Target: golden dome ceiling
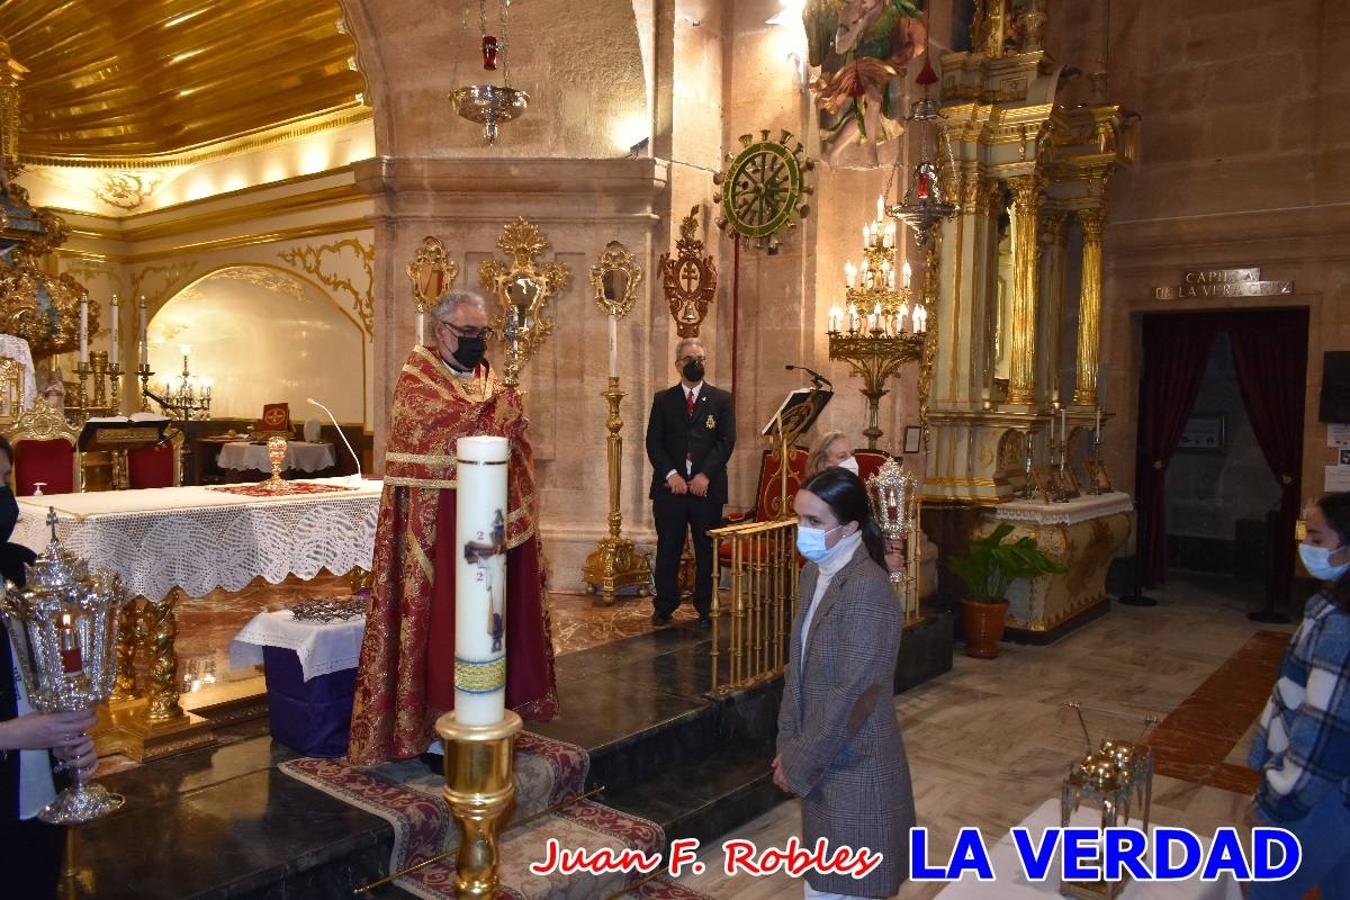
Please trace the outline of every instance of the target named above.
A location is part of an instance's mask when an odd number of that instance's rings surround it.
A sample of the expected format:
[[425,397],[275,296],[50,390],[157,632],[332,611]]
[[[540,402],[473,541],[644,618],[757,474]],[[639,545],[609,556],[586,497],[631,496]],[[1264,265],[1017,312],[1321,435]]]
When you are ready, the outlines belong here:
[[0,4],[0,35],[9,41],[13,57],[30,70],[21,83],[22,120],[19,153],[27,161],[72,164],[115,160],[147,164],[305,120],[347,121],[369,113],[363,102],[364,78],[356,68],[354,43],[342,26],[338,0],[3,0]]

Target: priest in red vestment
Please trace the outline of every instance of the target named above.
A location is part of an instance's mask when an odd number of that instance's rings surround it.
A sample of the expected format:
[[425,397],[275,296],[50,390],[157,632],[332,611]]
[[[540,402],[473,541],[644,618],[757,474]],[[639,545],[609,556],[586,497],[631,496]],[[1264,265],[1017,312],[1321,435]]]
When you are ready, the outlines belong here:
[[358,671],[348,757],[354,764],[369,765],[420,755],[432,746],[436,718],[454,706],[456,468],[454,455],[457,438],[480,434],[510,438],[508,477],[506,648],[507,660],[506,704],[527,719],[550,720],[556,709],[554,664],[548,613],[542,588],[532,453],[520,392],[502,385],[483,359],[488,320],[483,300],[474,293],[448,293],[435,310],[434,344],[417,347],[404,365],[394,390],[385,463],[384,489],[376,532],[370,601]]

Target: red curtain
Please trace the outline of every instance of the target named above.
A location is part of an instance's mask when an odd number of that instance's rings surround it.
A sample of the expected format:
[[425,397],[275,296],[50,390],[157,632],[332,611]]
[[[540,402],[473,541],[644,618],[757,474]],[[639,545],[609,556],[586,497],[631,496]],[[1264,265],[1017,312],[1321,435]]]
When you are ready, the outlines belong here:
[[1136,494],[1139,552],[1143,554],[1143,580],[1146,586],[1157,586],[1165,580],[1167,561],[1165,506],[1166,468],[1179,442],[1201,386],[1218,323],[1213,315],[1148,315],[1143,321],[1144,360],[1141,375]]
[[1305,309],[1237,314],[1229,317],[1233,356],[1241,393],[1256,439],[1282,491],[1278,533],[1272,552],[1270,593],[1274,604],[1288,603],[1296,552],[1294,533],[1299,514],[1307,360],[1308,313]]

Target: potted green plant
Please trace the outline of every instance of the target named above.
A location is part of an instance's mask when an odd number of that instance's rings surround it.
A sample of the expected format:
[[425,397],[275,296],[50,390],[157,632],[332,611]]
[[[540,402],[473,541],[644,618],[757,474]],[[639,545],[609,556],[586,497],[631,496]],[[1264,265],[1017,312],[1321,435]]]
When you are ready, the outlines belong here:
[[1031,579],[1045,574],[1064,572],[1065,568],[1045,555],[1033,537],[1027,536],[1005,543],[1014,528],[1011,524],[1003,523],[987,536],[971,542],[967,553],[948,559],[947,564],[950,571],[965,583],[968,593],[962,601],[967,656],[985,659],[996,657],[1003,634],[1008,604],[1006,593],[1015,578]]

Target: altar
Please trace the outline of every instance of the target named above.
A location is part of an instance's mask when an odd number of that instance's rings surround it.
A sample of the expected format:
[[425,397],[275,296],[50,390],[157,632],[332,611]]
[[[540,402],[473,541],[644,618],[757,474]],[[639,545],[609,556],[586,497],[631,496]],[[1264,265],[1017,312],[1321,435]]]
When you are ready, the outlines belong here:
[[1029,580],[1017,579],[1009,590],[1006,632],[1010,639],[1046,644],[1107,611],[1106,578],[1111,560],[1124,545],[1130,533],[1133,508],[1132,498],[1121,491],[1095,495],[1087,495],[1056,503],[1022,499],[1004,503],[985,514],[974,536],[985,537],[1001,524],[1014,525],[1009,541],[1030,534],[1050,558],[1066,567],[1066,571]]
[[[382,481],[333,478],[290,483],[297,493],[266,494],[256,485],[167,488],[27,497],[19,498],[20,515],[11,539],[40,553],[50,540],[49,514],[55,513],[57,534],[65,545],[95,568],[117,573],[133,601],[124,609],[118,650],[120,673],[100,751],[120,751],[140,761],[211,743],[212,735],[204,720],[182,710],[175,648],[177,603],[220,589],[238,592],[257,577],[275,585],[291,575],[308,580],[325,571],[337,575],[370,568]],[[138,688],[133,663],[139,655],[147,662],[143,690]]]

